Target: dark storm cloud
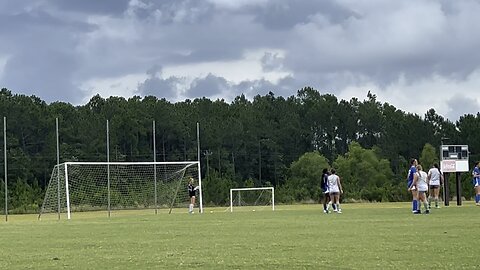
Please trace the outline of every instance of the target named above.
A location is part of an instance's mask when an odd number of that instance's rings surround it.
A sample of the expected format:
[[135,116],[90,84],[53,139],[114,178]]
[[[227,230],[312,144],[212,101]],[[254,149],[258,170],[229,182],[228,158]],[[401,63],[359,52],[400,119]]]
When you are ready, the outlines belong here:
[[274,1],[269,1],[266,5],[257,7],[252,9],[255,13],[255,20],[266,27],[275,30],[287,30],[299,24],[304,24],[310,21],[310,16],[317,14],[322,14],[330,21],[333,23],[341,23],[348,18],[355,15],[355,13],[340,5],[332,1],[304,0],[276,0]]
[[[480,2],[475,0],[453,1],[444,0],[416,1],[363,1],[345,0],[327,1],[305,0],[271,0],[267,1],[167,0],[162,1],[144,0],[63,1],[59,0],[17,1],[0,0],[0,66],[0,86],[30,94],[35,94],[48,101],[64,99],[68,101],[83,99],[85,84],[95,86],[95,80],[117,81],[143,74],[149,67],[160,65],[166,68],[207,63],[222,64],[245,60],[247,53],[256,52],[261,70],[257,76],[250,75],[242,83],[204,69],[201,74],[211,74],[197,79],[189,74],[176,74],[165,79],[160,72],[151,71],[146,80],[138,83],[138,92],[145,94],[156,94],[166,97],[218,96],[227,93],[234,96],[247,91],[251,97],[257,91],[272,90],[278,95],[292,95],[303,86],[309,86],[338,95],[346,88],[376,85],[381,91],[401,81],[407,96],[413,94],[407,87],[417,85],[426,80],[446,80],[453,83],[467,80],[480,69],[480,37],[478,33]],[[274,72],[282,72],[284,77],[268,80]],[[446,91],[444,95],[448,99],[454,94]],[[431,92],[437,89],[424,89]]]
[[205,78],[198,78],[194,80],[191,84],[187,94],[190,97],[209,97],[217,95],[230,88],[230,87],[226,79],[222,77],[218,77],[209,73]]
[[48,0],[50,5],[54,6],[61,10],[72,12],[77,12],[91,14],[111,14],[118,15],[123,13],[128,6],[129,0],[83,0],[79,1],[73,0],[74,1],[56,0]]
[[[3,83],[8,86],[10,86],[18,92],[28,95],[35,95],[41,97],[49,102],[56,101],[69,101],[74,103],[79,102],[84,94],[79,88],[72,83],[73,76],[71,71],[76,65],[76,61],[72,58],[70,54],[61,52],[44,50],[45,51],[35,51],[31,53],[23,53],[15,56],[9,59],[5,67],[5,71]],[[30,63],[36,63],[35,65]]]

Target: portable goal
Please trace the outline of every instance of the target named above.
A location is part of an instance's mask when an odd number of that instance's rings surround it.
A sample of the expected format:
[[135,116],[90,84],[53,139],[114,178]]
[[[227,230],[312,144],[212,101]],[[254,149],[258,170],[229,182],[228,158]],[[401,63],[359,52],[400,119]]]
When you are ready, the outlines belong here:
[[71,219],[71,212],[84,211],[107,210],[110,217],[110,210],[135,209],[155,209],[156,214],[158,209],[170,213],[175,208],[181,207],[187,209],[190,202],[186,186],[192,177],[198,188],[198,209],[203,213],[200,165],[199,161],[185,162],[66,162],[55,166],[48,186],[40,213],[39,218],[46,214],[57,214],[59,219],[61,214],[66,214],[67,219]]
[[273,187],[258,187],[254,188],[236,188],[230,189],[230,212],[233,212],[234,207],[246,209],[246,208],[250,209],[254,211],[257,209],[263,209],[267,207],[272,209],[273,212],[275,210],[274,189]]

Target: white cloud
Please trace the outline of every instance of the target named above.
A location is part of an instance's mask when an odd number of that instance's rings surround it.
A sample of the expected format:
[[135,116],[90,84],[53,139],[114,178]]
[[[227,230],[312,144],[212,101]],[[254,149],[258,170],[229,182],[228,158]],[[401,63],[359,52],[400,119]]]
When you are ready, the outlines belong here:
[[[457,80],[436,75],[430,78],[424,79],[414,84],[408,83],[405,79],[401,79],[385,88],[378,87],[375,83],[371,82],[356,86],[346,87],[338,96],[343,99],[349,100],[352,97],[356,97],[361,100],[365,99],[368,91],[374,93],[381,102],[387,102],[396,107],[405,111],[415,113],[424,116],[428,109],[434,108],[437,113],[446,117],[453,121],[458,120],[459,115],[468,114],[476,114],[480,108],[480,99],[477,94],[480,83],[480,69],[473,73],[464,80]],[[478,104],[474,107],[472,104]]]
[[166,77],[173,76],[190,78],[191,81],[195,78],[202,78],[207,77],[209,73],[219,77],[228,78],[229,81],[236,83],[247,80],[252,80],[265,79],[275,83],[280,79],[290,74],[289,72],[281,70],[264,71],[262,65],[262,60],[265,54],[273,52],[278,58],[283,52],[273,49],[260,49],[253,51],[247,51],[240,59],[229,61],[217,61],[197,63],[193,63],[178,65],[174,65],[168,66],[163,69],[163,73]]
[[4,69],[6,65],[8,60],[8,56],[4,56],[0,55],[0,81],[1,81]]
[[117,77],[105,78],[93,78],[82,83],[78,86],[87,94],[82,102],[86,103],[93,96],[97,94],[103,97],[115,96],[130,97],[136,94],[139,82],[146,80],[147,74],[129,74],[129,75]]

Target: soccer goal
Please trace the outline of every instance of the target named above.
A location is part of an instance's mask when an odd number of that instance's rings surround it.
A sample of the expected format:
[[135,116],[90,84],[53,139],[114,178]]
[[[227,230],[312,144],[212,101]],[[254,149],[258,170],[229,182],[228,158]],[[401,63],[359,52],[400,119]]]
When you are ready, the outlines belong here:
[[236,188],[230,189],[230,212],[233,212],[234,207],[237,208],[250,210],[254,211],[272,207],[271,208],[273,212],[275,210],[274,191],[274,187],[257,187],[255,188]]
[[109,217],[111,210],[136,209],[153,209],[171,213],[172,209],[181,207],[187,210],[190,200],[187,190],[188,183],[191,178],[198,187],[198,205],[200,212],[203,212],[201,181],[198,161],[191,162],[66,162],[54,167],[39,216],[47,214],[57,214],[59,219],[61,214],[65,214],[69,220],[72,212],[84,211],[107,210]]

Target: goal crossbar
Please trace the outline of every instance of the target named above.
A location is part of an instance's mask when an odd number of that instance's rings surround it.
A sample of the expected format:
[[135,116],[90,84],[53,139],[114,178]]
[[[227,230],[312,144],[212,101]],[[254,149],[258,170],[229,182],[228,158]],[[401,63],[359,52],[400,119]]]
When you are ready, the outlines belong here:
[[65,162],[55,166],[52,172],[52,176],[47,189],[42,207],[39,214],[39,219],[43,213],[57,211],[60,218],[60,212],[66,212],[67,219],[71,219],[71,212],[76,209],[89,208],[95,210],[107,209],[110,215],[110,205],[104,209],[108,197],[108,205],[111,199],[115,199],[117,209],[146,208],[154,208],[156,213],[160,203],[164,207],[170,207],[170,212],[174,206],[189,205],[184,197],[188,197],[187,191],[179,193],[180,187],[187,184],[190,178],[198,184],[199,200],[199,211],[203,212],[201,175],[200,173],[200,161],[181,161],[177,162]]

